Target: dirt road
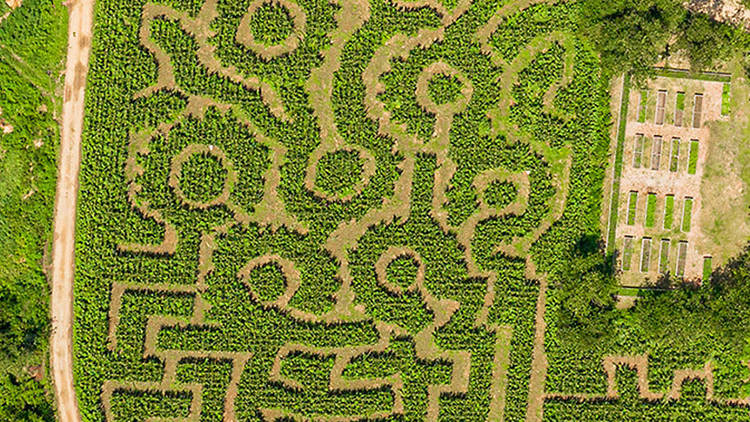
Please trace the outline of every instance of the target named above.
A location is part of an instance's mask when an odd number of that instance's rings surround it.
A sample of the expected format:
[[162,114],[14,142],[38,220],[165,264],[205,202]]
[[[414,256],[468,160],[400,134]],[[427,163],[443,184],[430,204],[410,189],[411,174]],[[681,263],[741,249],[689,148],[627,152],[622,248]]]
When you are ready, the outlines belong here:
[[84,109],[84,90],[92,38],[93,0],[71,0],[66,4],[69,8],[68,44],[61,132],[61,140],[55,210],[52,276],[52,294],[50,304],[52,331],[50,342],[50,363],[55,386],[59,422],[79,422],[80,418],[74,389],[72,347],[74,259],[76,208],[81,150],[80,146]]

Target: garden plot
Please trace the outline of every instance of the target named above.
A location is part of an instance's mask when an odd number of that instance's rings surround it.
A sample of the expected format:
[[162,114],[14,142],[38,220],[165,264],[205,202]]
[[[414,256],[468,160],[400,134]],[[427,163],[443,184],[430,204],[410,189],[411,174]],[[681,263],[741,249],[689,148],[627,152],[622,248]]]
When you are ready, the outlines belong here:
[[625,118],[621,141],[623,145],[621,160],[622,172],[619,179],[618,206],[610,214],[610,223],[616,226],[613,237],[607,240],[618,250],[618,266],[621,271],[621,284],[636,287],[671,277],[694,279],[702,277],[704,258],[714,253],[706,241],[703,224],[704,203],[701,193],[704,170],[714,137],[712,132],[713,122],[725,121],[728,98],[729,75],[722,75],[701,79],[692,79],[674,71],[668,75],[664,70],[643,89],[631,89],[621,105],[627,109],[620,115]]

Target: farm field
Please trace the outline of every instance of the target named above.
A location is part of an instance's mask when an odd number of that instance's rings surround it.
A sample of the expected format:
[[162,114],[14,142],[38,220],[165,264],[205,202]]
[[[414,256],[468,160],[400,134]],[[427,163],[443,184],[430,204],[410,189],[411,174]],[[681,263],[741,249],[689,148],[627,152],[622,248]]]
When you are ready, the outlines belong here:
[[[750,313],[746,294],[728,281],[711,289],[680,289],[662,294],[645,292],[629,310],[617,309],[613,300],[619,286],[602,241],[601,221],[613,122],[609,78],[592,43],[577,34],[581,3],[500,2],[477,0],[158,0],[97,0],[88,79],[77,216],[73,340],[75,386],[81,420],[308,421],[413,420],[479,421],[604,420],[750,420],[750,329],[742,322]],[[620,216],[656,228],[664,226],[662,197],[630,194],[626,187]],[[703,143],[694,153],[687,142],[679,169],[700,178],[704,169]],[[748,259],[738,247],[720,279],[735,280],[747,273]],[[683,219],[683,197],[673,199],[670,218],[690,231]]]

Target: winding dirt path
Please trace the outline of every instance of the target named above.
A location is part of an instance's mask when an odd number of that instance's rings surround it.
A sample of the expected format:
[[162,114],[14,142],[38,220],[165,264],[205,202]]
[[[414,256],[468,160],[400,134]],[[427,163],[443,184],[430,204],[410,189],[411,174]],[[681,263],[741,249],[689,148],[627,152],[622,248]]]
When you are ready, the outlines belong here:
[[80,144],[83,125],[85,80],[88,68],[92,34],[93,12],[93,0],[70,0],[66,5],[69,9],[68,44],[62,117],[60,153],[54,222],[52,289],[50,305],[51,318],[50,361],[55,387],[59,422],[79,422],[80,418],[74,388],[72,346],[74,260],[76,208],[80,162]]

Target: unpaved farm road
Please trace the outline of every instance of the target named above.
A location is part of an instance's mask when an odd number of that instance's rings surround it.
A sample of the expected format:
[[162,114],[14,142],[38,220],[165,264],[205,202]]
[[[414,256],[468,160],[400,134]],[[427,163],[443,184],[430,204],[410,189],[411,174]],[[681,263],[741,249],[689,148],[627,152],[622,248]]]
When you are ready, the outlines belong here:
[[76,211],[81,150],[80,145],[84,111],[84,91],[92,36],[93,0],[71,0],[65,4],[69,7],[68,43],[62,118],[61,139],[54,222],[52,277],[52,292],[50,304],[51,321],[50,360],[55,387],[59,422],[80,422],[80,416],[74,391],[72,347],[74,256]]

